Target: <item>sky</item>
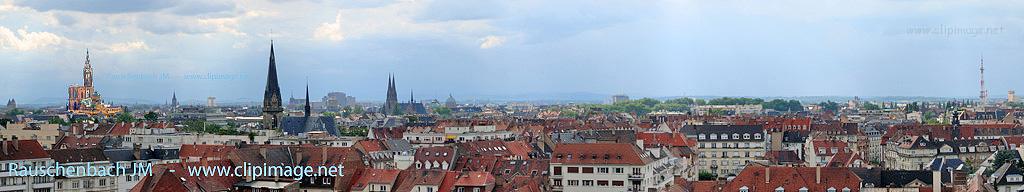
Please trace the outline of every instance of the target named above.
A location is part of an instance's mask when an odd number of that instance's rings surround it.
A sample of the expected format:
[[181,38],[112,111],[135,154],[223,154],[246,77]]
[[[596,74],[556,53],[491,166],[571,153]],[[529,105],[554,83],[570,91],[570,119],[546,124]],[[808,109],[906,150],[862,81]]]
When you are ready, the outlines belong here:
[[128,98],[163,103],[174,93],[183,100],[203,101],[211,95],[222,101],[259,101],[264,91],[270,42],[274,42],[282,95],[300,97],[307,82],[314,98],[339,90],[365,101],[384,100],[388,74],[395,74],[400,99],[406,100],[410,91],[419,99],[446,98],[450,93],[459,99],[517,97],[525,95],[626,94],[635,97],[718,95],[723,96],[907,96],[978,97],[979,61],[985,59],[987,89],[993,98],[1005,97],[1008,90],[1024,90],[1024,10],[1024,1],[771,1],[597,1],[397,0],[265,0],[243,1],[199,0],[158,0],[127,3],[115,0],[79,1],[34,0],[0,0],[0,99],[14,98],[21,103],[60,101],[67,98],[66,89],[70,84],[81,84],[85,51],[89,50],[99,92],[106,98]]

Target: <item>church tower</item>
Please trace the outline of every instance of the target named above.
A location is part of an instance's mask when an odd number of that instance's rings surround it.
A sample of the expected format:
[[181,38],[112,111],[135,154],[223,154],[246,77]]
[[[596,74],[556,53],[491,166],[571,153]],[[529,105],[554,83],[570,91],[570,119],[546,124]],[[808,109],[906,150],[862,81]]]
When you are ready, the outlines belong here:
[[179,107],[179,105],[178,101],[176,97],[176,92],[172,92],[171,107]]
[[397,94],[395,82],[393,75],[389,75],[388,83],[388,87],[386,100],[384,105],[382,108],[382,113],[389,115],[395,115],[399,113],[398,97]]
[[276,66],[273,42],[271,42],[269,62],[268,73],[264,97],[263,104],[263,117],[262,121],[264,129],[278,129],[280,124],[283,110],[281,103],[280,89],[278,83]]
[[89,52],[87,49],[87,54],[85,64],[83,71],[84,85],[86,87],[93,87],[93,73],[92,68],[90,62]]

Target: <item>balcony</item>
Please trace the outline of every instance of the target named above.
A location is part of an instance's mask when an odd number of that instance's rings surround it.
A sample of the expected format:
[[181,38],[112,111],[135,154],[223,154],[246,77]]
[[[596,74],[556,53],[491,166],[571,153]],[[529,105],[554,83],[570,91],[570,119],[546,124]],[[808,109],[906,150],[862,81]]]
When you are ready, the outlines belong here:
[[628,178],[631,179],[643,179],[644,176],[640,173],[632,173],[628,175]]

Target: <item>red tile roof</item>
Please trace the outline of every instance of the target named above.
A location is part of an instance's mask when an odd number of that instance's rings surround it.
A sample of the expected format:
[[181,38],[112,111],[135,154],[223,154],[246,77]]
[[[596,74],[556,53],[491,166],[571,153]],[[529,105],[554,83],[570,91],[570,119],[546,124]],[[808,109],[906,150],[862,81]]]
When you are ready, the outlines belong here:
[[44,158],[49,158],[49,155],[36,140],[9,140],[7,141],[0,141],[6,149],[0,149],[0,161],[15,160],[37,159]]
[[673,147],[691,147],[696,142],[687,138],[683,134],[679,133],[662,133],[644,132],[640,132],[635,135],[638,140],[643,140],[644,147],[647,148],[662,146]]
[[368,169],[363,171],[359,177],[359,179],[354,182],[350,190],[361,191],[372,184],[394,185],[399,174],[401,170],[389,169]]
[[[749,191],[774,191],[777,187],[782,187],[787,191],[795,191],[801,188],[805,187],[811,191],[826,191],[830,187],[840,191],[844,188],[849,188],[853,191],[859,191],[861,179],[853,172],[846,168],[838,168],[826,167],[822,168],[812,167],[769,167],[753,164],[755,165],[749,165],[730,182],[723,186],[722,191],[738,191],[742,187],[747,187]],[[817,172],[820,168],[820,175]],[[820,177],[820,184],[818,180],[819,175]]]
[[552,155],[551,163],[574,164],[600,164],[629,165],[644,165],[654,160],[634,144],[622,143],[580,143],[578,144],[560,144],[555,146]]

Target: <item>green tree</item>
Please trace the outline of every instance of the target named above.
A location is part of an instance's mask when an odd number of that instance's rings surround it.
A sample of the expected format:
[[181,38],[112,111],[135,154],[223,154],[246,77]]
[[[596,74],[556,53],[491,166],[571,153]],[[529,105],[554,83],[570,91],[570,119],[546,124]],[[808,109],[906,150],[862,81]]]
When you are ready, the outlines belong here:
[[764,101],[763,99],[755,98],[743,98],[721,97],[723,98],[718,98],[708,101],[709,106],[710,105],[754,105],[763,103]]
[[18,115],[22,115],[25,114],[25,111],[21,109],[15,108],[14,109],[8,110],[6,113],[6,115],[13,118],[14,117]]
[[1014,163],[1018,163],[1016,164],[1019,168],[1020,167],[1022,162],[1020,161],[1019,157],[1015,152],[1008,150],[1004,150],[996,152],[992,165],[993,165],[991,169],[984,174],[989,175],[996,169],[999,169],[1003,164],[1009,162]]
[[157,121],[158,119],[158,114],[152,111],[149,111],[151,112],[147,112],[144,116],[144,119],[147,121]]
[[698,178],[699,180],[703,181],[716,180],[718,176],[715,174],[709,172],[705,172],[703,171],[699,173]]
[[825,111],[834,112],[832,113],[838,112],[839,108],[839,104],[835,102],[831,101],[826,101],[828,102],[822,102],[818,104],[824,111]]
[[53,124],[58,124],[64,126],[70,125],[71,124],[67,122],[61,118],[57,117],[52,117],[48,122],[48,123]]
[[450,117],[452,112],[451,109],[443,106],[438,106],[433,109],[434,112],[443,117]]
[[772,109],[776,111],[780,111],[784,112],[789,111],[796,112],[804,110],[800,102],[796,100],[790,100],[788,101],[780,99],[775,99],[768,102],[766,102],[762,104],[763,108]]
[[115,117],[115,121],[119,123],[123,122],[128,123],[135,122],[135,117],[130,114],[126,112],[122,113],[118,113]]

